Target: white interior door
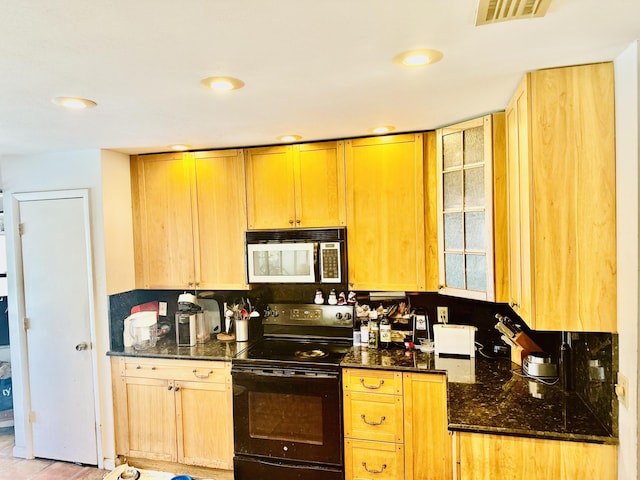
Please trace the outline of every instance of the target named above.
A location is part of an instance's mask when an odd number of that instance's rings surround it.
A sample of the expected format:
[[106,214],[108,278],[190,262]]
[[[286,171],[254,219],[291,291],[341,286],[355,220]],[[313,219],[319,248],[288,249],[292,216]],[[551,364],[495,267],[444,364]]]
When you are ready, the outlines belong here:
[[93,289],[88,218],[88,198],[79,198],[48,198],[37,200],[19,200],[19,206],[25,310],[28,326],[26,334],[33,444],[33,454],[38,457],[97,465],[97,444],[92,352],[91,347],[91,320],[93,316]]

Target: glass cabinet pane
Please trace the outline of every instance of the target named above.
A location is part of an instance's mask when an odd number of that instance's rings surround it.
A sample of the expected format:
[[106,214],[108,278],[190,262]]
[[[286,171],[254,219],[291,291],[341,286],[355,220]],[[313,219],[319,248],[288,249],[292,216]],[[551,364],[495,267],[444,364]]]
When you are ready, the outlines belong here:
[[478,166],[480,167],[470,168],[464,170],[464,202],[465,208],[483,208],[485,205],[484,166]]
[[444,184],[443,188],[444,196],[444,210],[446,211],[454,209],[461,209],[462,207],[463,194],[462,190],[463,186],[462,181],[462,171],[455,171],[451,172],[443,173],[443,180]]
[[478,127],[472,128],[464,131],[464,163],[465,165],[483,162],[484,154],[484,129],[483,125]]
[[475,251],[486,251],[485,218],[484,210],[479,212],[469,212],[465,213],[465,249]]
[[444,215],[444,246],[445,250],[463,250],[463,236],[462,213],[451,213]]
[[460,166],[462,163],[462,132],[458,132],[443,136],[443,165],[444,169]]
[[445,278],[446,286],[453,288],[464,288],[464,259],[462,254],[445,254]]
[[477,291],[486,291],[487,287],[486,282],[487,267],[486,262],[486,255],[466,255],[466,271],[467,289]]

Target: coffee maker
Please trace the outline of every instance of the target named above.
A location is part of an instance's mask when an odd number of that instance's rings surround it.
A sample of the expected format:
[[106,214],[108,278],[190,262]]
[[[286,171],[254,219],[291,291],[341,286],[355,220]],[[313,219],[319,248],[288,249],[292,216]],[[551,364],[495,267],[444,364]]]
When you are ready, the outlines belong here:
[[178,296],[178,311],[175,315],[175,322],[176,340],[177,346],[194,346],[198,343],[204,343],[209,340],[210,336],[209,329],[204,328],[204,318],[202,308],[198,303],[195,294],[184,293]]

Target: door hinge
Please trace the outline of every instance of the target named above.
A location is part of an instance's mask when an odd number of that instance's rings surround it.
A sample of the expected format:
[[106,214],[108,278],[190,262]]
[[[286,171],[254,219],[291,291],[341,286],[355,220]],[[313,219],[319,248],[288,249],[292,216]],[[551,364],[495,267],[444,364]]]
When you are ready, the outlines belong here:
[[24,317],[23,320],[23,324],[24,330],[28,330],[30,327],[30,323],[28,318],[26,317]]
[[18,232],[21,237],[24,233],[24,225],[23,223],[19,223],[18,226]]

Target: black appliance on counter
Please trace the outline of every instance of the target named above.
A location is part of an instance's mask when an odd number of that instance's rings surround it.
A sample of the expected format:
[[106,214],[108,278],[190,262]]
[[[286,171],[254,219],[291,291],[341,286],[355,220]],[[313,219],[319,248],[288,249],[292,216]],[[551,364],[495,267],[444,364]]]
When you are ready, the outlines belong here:
[[232,360],[233,405],[234,409],[234,480],[274,479],[285,480],[340,480],[344,479],[341,378],[340,361],[351,347],[354,316],[354,308],[350,305],[273,304],[266,307],[263,316],[264,338]]

